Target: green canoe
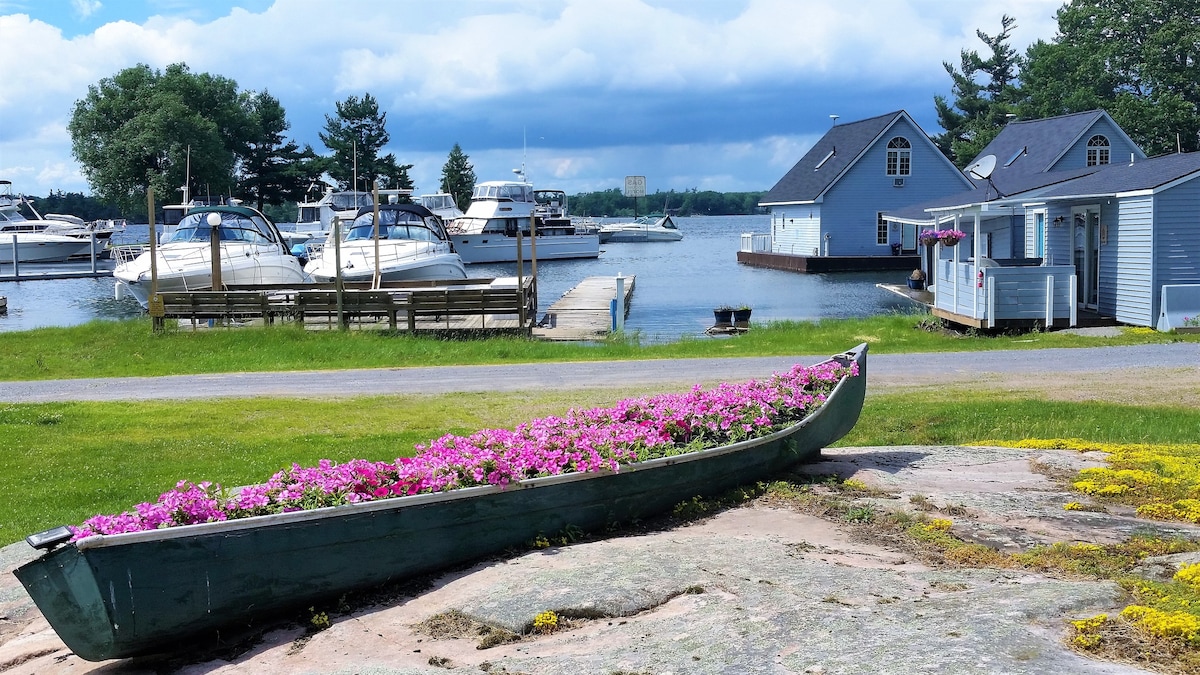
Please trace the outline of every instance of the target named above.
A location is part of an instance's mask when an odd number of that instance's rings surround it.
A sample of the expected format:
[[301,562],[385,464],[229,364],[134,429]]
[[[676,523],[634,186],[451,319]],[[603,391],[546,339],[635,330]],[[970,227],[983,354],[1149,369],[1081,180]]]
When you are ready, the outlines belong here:
[[217,628],[245,624],[280,610],[300,608],[347,593],[434,571],[527,543],[540,534],[555,534],[570,526],[596,532],[609,524],[655,515],[697,495],[710,495],[775,474],[791,465],[818,457],[821,449],[845,435],[857,422],[866,393],[866,344],[832,358],[847,364],[857,360],[860,375],[841,379],[824,404],[798,424],[765,437],[721,447],[622,466],[619,472],[579,473],[529,479],[505,487],[483,486],[311,510],[113,535],[100,535],[56,546],[14,572],[67,647],[86,660],[103,660],[178,649],[181,645],[216,646]]

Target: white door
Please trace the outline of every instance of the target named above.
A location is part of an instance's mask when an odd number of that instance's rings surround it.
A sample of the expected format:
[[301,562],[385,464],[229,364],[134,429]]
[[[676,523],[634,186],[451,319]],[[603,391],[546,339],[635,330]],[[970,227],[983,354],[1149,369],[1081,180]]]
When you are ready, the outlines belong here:
[[1098,308],[1099,271],[1100,233],[1100,215],[1099,206],[1072,208],[1072,239],[1073,255],[1077,278],[1077,302],[1080,307],[1093,310]]

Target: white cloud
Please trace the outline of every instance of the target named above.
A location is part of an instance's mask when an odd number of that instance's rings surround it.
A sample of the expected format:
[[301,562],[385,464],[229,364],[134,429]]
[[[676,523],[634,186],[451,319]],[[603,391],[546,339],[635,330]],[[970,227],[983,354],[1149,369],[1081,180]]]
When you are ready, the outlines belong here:
[[76,16],[81,19],[85,19],[91,16],[102,7],[102,3],[98,0],[71,0],[71,5]]
[[[7,85],[0,93],[0,174],[35,165],[26,192],[68,187],[41,182],[40,174],[70,180],[73,172],[42,168],[72,165],[65,127],[75,101],[86,96],[88,86],[142,61],[157,69],[183,60],[195,71],[230,76],[245,90],[268,90],[282,101],[301,143],[320,145],[315,133],[337,100],[370,91],[387,113],[395,151],[402,161],[430,167],[422,187],[434,187],[451,143],[473,135],[467,153],[505,175],[519,160],[520,126],[555,124],[565,146],[529,153],[541,176],[583,185],[611,186],[640,165],[664,166],[661,180],[698,188],[726,181],[726,189],[765,189],[828,127],[823,115],[749,115],[731,100],[764,106],[804,105],[845,114],[853,97],[869,116],[902,106],[873,92],[908,87],[926,101],[950,86],[941,61],[957,62],[960,49],[984,49],[974,30],[995,34],[1005,11],[1018,19],[1011,44],[1021,52],[1032,40],[1053,38],[1058,0],[1011,0],[1003,5],[927,0],[745,0],[739,3],[656,0],[475,0],[397,3],[384,0],[278,0],[262,13],[236,9],[213,22],[176,13],[105,24],[91,33],[67,39],[60,28],[19,14],[0,15],[0,33],[7,37],[0,61]],[[631,143],[619,136],[624,130],[670,129],[670,140]],[[99,0],[73,0],[77,14],[99,12]],[[34,144],[46,125],[60,128],[57,140]],[[714,116],[687,115],[697,107],[713,108]],[[749,128],[749,119],[762,120],[763,128]],[[701,118],[704,128],[683,128]]]

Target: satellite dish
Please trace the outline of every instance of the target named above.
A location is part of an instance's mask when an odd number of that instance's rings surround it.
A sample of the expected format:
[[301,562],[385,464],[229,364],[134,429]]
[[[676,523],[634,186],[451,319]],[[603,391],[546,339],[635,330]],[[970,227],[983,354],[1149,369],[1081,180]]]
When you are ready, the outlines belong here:
[[990,178],[997,162],[996,155],[990,154],[981,158],[976,162],[967,168],[967,172],[969,175],[982,180]]

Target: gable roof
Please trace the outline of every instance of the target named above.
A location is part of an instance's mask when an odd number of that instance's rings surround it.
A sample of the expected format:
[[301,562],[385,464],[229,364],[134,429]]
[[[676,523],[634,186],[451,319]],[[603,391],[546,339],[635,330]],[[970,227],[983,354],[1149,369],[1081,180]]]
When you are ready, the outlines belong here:
[[[759,201],[760,206],[815,202],[836,183],[875,142],[900,120],[907,120],[915,129],[920,130],[919,126],[903,109],[875,117],[833,126]],[[923,132],[921,141],[930,142]]]
[[[1131,163],[1111,164],[1102,166],[1099,170],[1077,178],[1057,184],[1035,195],[1038,201],[1096,196],[1115,196],[1128,193],[1145,192],[1154,193],[1182,182],[1200,177],[1200,152],[1169,154]],[[1013,200],[1021,196],[1014,195]]]
[[1200,178],[1200,152],[1164,155],[1132,163],[1102,165],[1067,171],[1058,171],[1028,175],[1020,183],[1013,181],[1014,192],[1008,196],[1000,197],[990,188],[985,187],[890,211],[884,215],[886,220],[922,224],[933,222],[937,216],[936,211],[948,211],[986,204],[1008,207],[1025,204],[1096,197],[1110,197],[1131,193],[1160,191],[1189,180]]
[[[1020,189],[1016,184],[1023,176],[1049,171],[1059,159],[1099,122],[1105,120],[1136,150],[1136,145],[1104,110],[1093,110],[1041,119],[1009,122],[991,142],[972,160],[973,164],[989,154],[996,157],[996,167],[991,176],[993,182],[1003,193],[1014,193]],[[986,180],[977,178],[968,171],[967,176],[975,185],[981,187],[987,184]],[[1145,155],[1138,148],[1139,158],[1144,159]]]

